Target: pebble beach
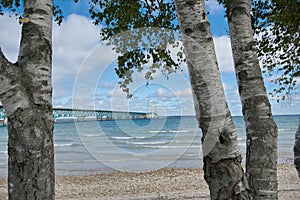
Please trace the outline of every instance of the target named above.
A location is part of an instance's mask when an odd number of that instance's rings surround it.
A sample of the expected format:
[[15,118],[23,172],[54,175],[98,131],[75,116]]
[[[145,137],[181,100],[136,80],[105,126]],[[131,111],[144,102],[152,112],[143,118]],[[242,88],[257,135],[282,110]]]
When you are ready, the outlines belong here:
[[[56,176],[56,199],[61,200],[179,200],[183,199],[198,200],[209,200],[209,189],[203,177],[203,170],[199,168],[190,168],[186,169],[180,168],[167,168],[159,170],[146,172],[133,173],[135,172],[115,172],[102,174],[98,172],[91,172],[87,175],[75,176]],[[282,200],[300,200],[300,180],[294,167],[291,163],[278,165],[279,193],[279,199]],[[0,179],[0,199],[3,200],[7,199],[7,179]]]

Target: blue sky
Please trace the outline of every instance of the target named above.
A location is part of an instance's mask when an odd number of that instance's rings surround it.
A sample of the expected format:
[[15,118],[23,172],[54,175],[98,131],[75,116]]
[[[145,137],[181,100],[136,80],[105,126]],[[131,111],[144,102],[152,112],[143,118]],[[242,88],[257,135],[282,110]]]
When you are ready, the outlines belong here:
[[[112,49],[101,42],[99,37],[100,27],[92,25],[92,21],[88,16],[88,8],[87,1],[80,1],[76,5],[70,1],[60,1],[64,3],[62,7],[65,15],[65,19],[61,26],[53,24],[53,76],[52,80],[53,90],[53,106],[71,108],[120,110],[125,111],[148,111],[150,106],[155,107],[159,115],[194,115],[194,110],[193,101],[186,66],[182,66],[183,71],[171,75],[168,81],[161,73],[154,74],[154,80],[147,86],[142,74],[138,73],[134,75],[134,82],[130,88],[134,93],[133,98],[127,99],[125,94],[120,90],[117,83],[118,79],[114,72],[118,55]],[[233,115],[241,115],[241,106],[234,71],[229,37],[227,23],[224,17],[224,9],[214,0],[206,1],[207,7],[210,13],[209,18],[214,39],[217,56],[226,95],[230,109]],[[5,15],[0,17],[0,46],[9,60],[16,61],[20,37],[20,33],[21,27],[15,19]],[[300,114],[300,99],[299,95],[295,95],[291,104],[282,103],[278,103],[273,99],[271,99],[272,109],[274,114]],[[268,91],[272,89],[272,85],[268,82],[269,78],[265,79]],[[175,54],[177,49],[171,49]]]

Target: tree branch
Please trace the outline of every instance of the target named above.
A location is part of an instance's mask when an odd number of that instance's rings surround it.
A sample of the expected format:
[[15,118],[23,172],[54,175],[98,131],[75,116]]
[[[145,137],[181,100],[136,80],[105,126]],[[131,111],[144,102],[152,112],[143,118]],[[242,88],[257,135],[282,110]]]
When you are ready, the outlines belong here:
[[11,65],[13,64],[9,62],[4,55],[0,46],[0,71],[1,69],[0,77],[3,73],[4,68],[5,70],[5,66]]
[[[18,95],[16,94],[18,90],[17,91],[19,81],[18,83],[18,72],[19,70],[16,64],[14,64],[7,60],[0,47],[0,101],[2,101],[4,107],[7,108],[7,106],[12,98],[15,99]],[[10,105],[9,108],[11,107]]]
[[13,63],[9,62],[3,53],[1,47],[0,48],[0,82],[1,86],[0,89],[0,93],[3,89],[3,83],[4,83],[11,80],[10,72],[14,65]]

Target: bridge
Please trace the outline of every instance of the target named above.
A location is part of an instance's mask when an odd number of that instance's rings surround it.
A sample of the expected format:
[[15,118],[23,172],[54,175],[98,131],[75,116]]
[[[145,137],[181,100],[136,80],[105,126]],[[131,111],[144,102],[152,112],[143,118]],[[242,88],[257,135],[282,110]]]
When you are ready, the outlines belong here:
[[[149,113],[137,112],[114,111],[102,110],[91,110],[79,109],[59,108],[53,108],[53,111],[52,115],[54,120],[65,120],[70,119],[78,121],[95,120],[109,120],[128,119],[138,119],[149,118]],[[2,105],[0,105],[0,121],[3,125],[6,124],[7,120],[6,114],[4,109]],[[153,113],[150,114],[153,115]]]
[[127,119],[138,119],[147,118],[147,113],[139,112],[132,112],[118,111],[98,110],[92,110],[78,109],[58,108],[53,108],[53,114],[52,114],[54,119],[67,118],[74,118],[78,120],[87,120],[91,119],[102,120],[108,120]]

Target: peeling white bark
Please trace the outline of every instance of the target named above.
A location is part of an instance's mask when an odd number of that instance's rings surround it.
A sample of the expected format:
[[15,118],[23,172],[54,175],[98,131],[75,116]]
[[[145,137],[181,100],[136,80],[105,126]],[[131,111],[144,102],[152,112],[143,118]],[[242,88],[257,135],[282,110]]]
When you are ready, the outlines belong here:
[[272,117],[271,108],[267,95],[262,76],[258,60],[252,31],[250,11],[251,0],[231,0],[227,6],[227,13],[229,24],[230,33],[237,80],[242,103],[244,119],[246,124],[247,138],[247,148],[246,171],[252,195],[256,200],[274,199],[278,199],[277,188],[277,127]]
[[9,199],[54,199],[54,170],[53,137],[52,108],[51,101],[52,97],[51,78],[52,54],[52,0],[24,0],[24,17],[29,20],[23,20],[22,35],[18,60],[15,64],[10,63],[0,50],[0,80],[1,84],[0,93],[0,97],[7,114],[9,122],[8,125],[8,152],[9,156],[8,163],[8,193]]
[[205,178],[210,187],[211,199],[248,199],[252,198],[248,194],[248,186],[241,167],[241,158],[235,130],[225,96],[216,57],[212,36],[210,30],[210,26],[206,14],[204,0],[175,0],[176,9],[186,56],[193,94],[195,107],[198,121],[203,134],[202,142],[203,144],[204,166]]

